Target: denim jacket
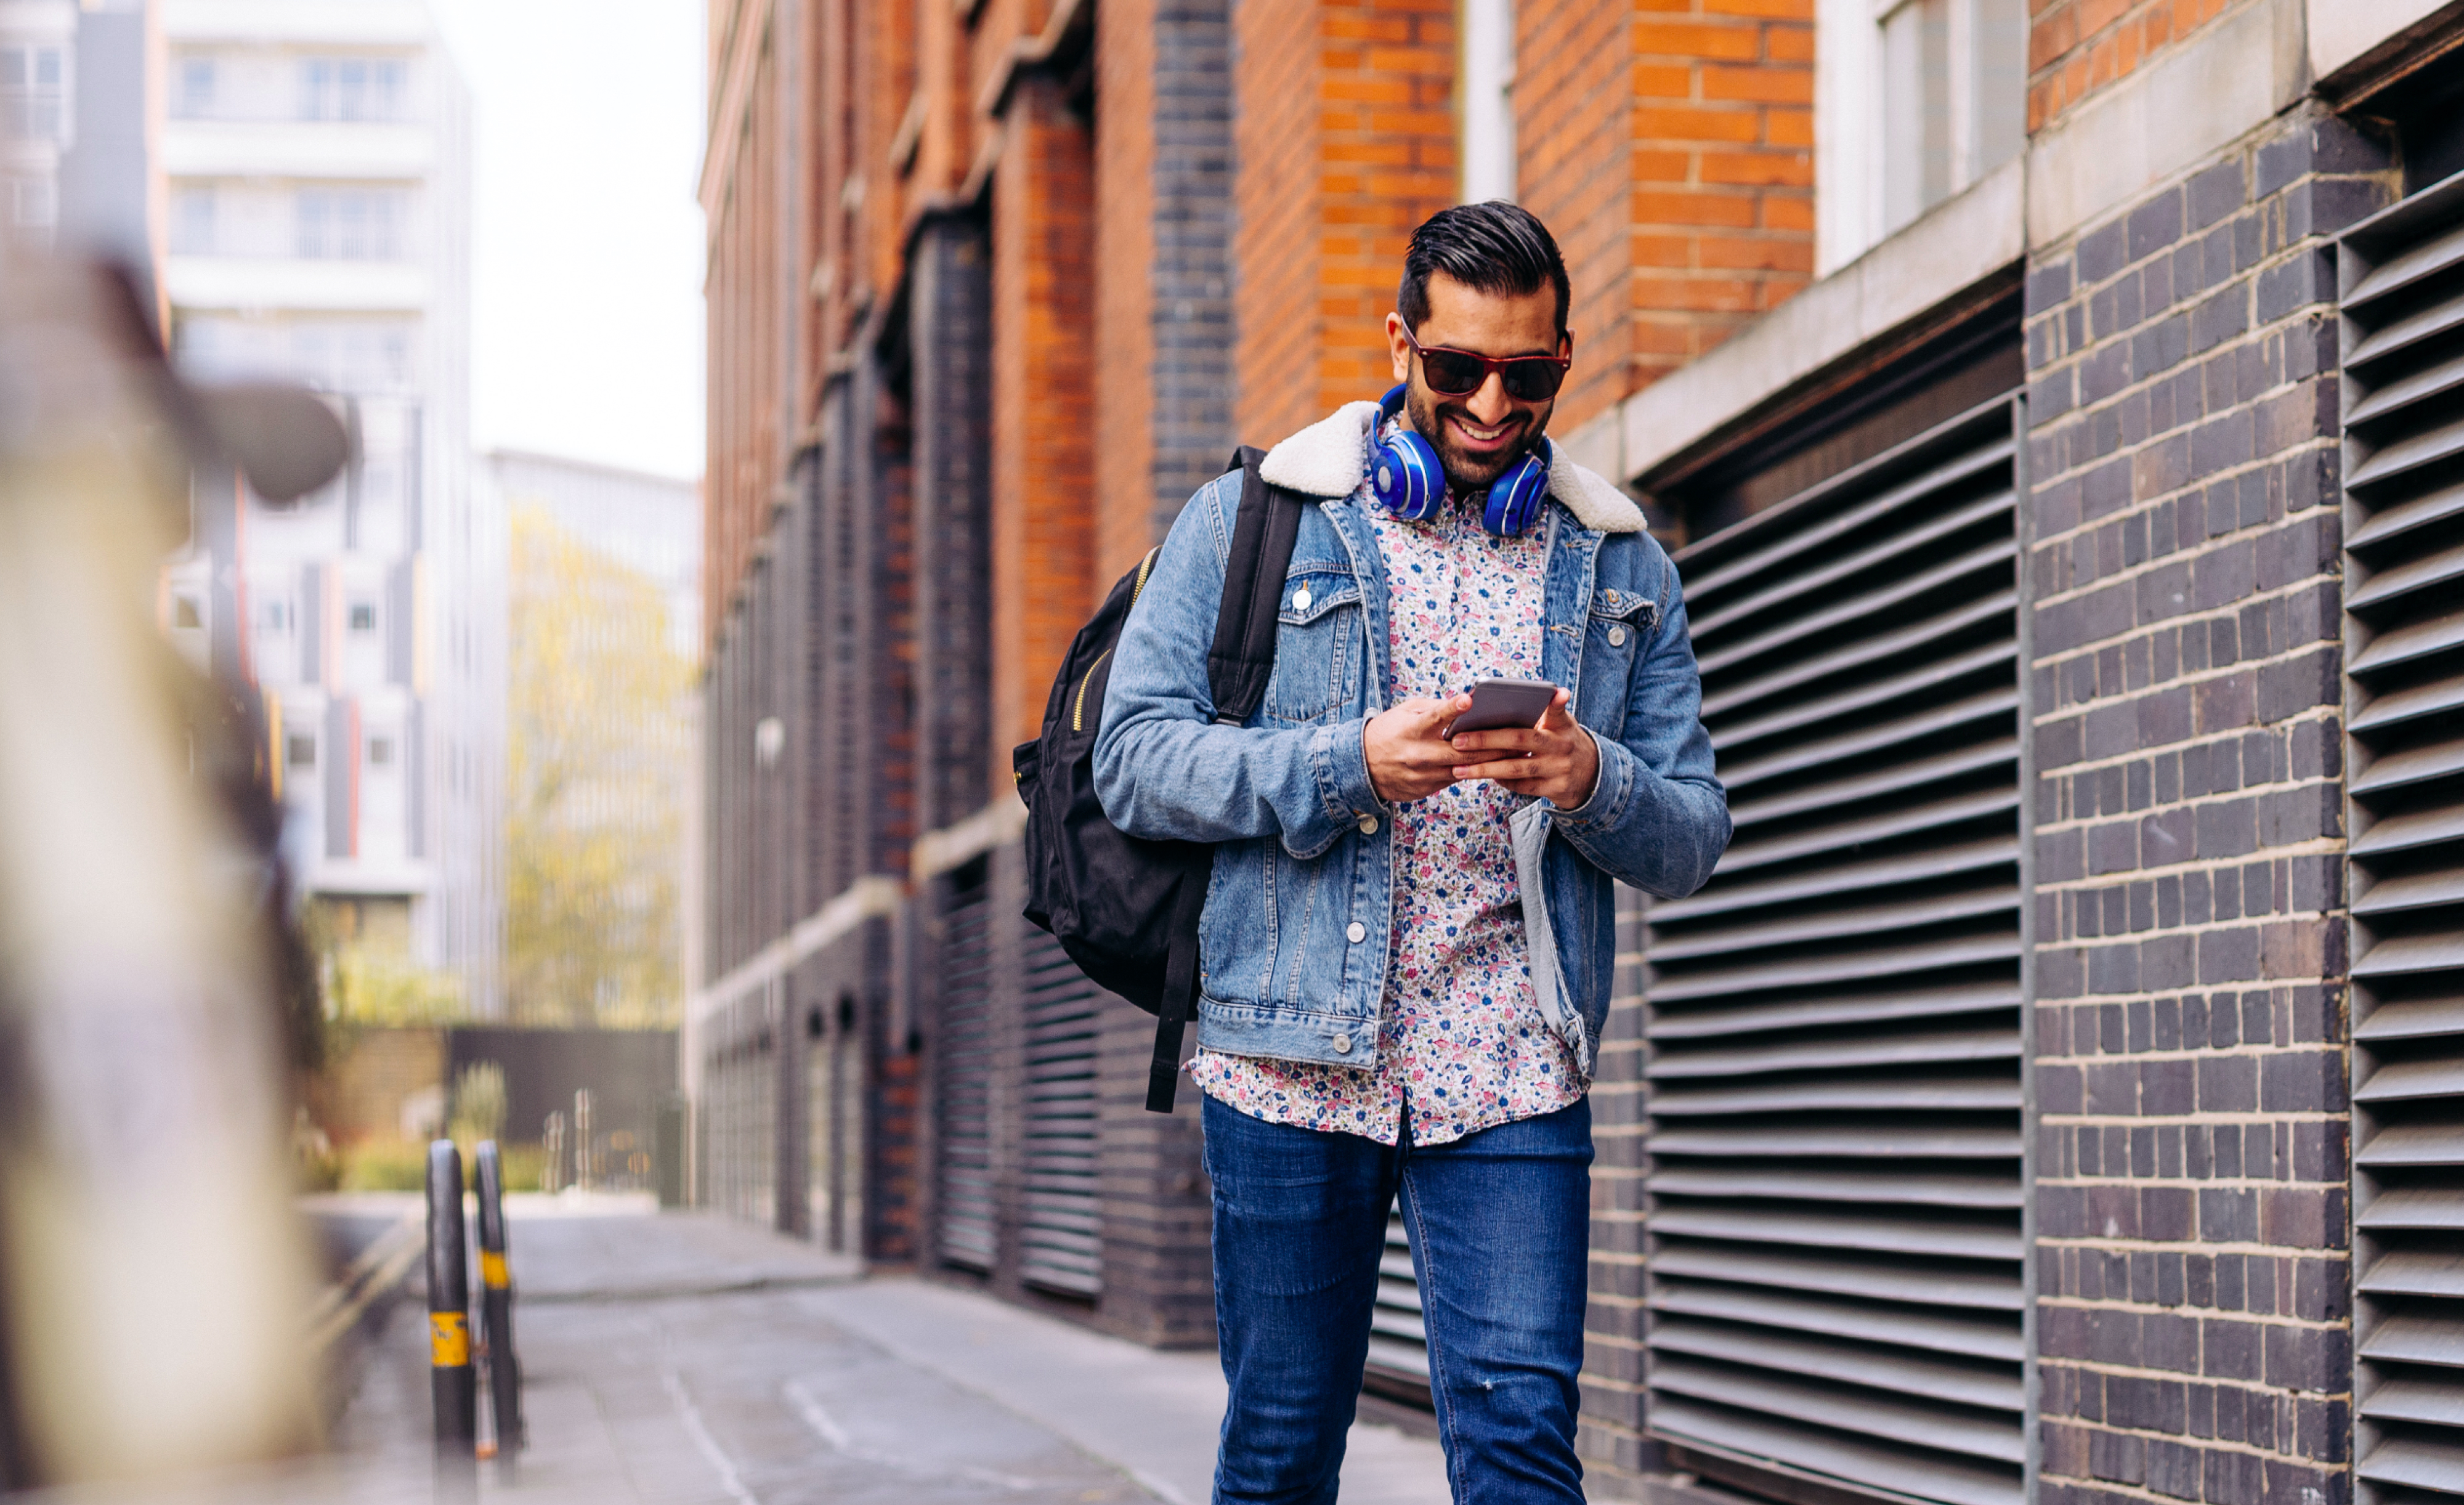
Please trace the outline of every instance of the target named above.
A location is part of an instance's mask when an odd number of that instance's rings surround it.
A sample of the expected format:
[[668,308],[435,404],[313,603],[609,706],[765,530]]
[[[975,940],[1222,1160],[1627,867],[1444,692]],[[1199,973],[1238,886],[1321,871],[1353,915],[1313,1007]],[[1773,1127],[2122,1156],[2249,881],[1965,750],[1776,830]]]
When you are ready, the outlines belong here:
[[[1368,1069],[1375,1064],[1393,911],[1390,809],[1375,795],[1364,757],[1363,727],[1386,703],[1389,600],[1370,520],[1353,495],[1367,470],[1377,405],[1356,402],[1276,447],[1265,462],[1265,477],[1318,500],[1304,511],[1283,597],[1272,675],[1258,711],[1237,727],[1216,723],[1207,666],[1242,482],[1237,471],[1199,490],[1172,528],[1116,645],[1093,759],[1097,792],[1109,818],[1129,834],[1217,844],[1201,930],[1200,1044],[1217,1051]],[[1616,942],[1614,879],[1663,897],[1684,896],[1706,881],[1731,832],[1724,790],[1716,777],[1677,572],[1629,498],[1558,453],[1551,470],[1542,674],[1573,691],[1575,719],[1595,735],[1601,768],[1593,796],[1573,811],[1535,798],[1510,817],[1533,979],[1541,1007],[1590,1078],[1611,994]]]

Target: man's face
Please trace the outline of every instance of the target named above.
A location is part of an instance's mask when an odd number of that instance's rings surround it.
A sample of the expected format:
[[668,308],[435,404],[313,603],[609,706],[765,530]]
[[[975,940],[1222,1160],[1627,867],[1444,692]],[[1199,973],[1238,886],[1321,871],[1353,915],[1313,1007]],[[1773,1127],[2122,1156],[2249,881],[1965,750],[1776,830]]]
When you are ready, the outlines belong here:
[[[1405,418],[1436,449],[1452,489],[1459,493],[1481,493],[1535,443],[1545,430],[1554,402],[1522,403],[1506,394],[1501,374],[1490,370],[1478,390],[1454,397],[1431,391],[1399,315],[1389,314],[1387,323],[1395,378],[1407,384]],[[1564,353],[1555,324],[1553,293],[1547,285],[1529,295],[1492,295],[1480,292],[1438,271],[1428,279],[1429,315],[1413,332],[1423,348],[1446,347],[1498,358]]]

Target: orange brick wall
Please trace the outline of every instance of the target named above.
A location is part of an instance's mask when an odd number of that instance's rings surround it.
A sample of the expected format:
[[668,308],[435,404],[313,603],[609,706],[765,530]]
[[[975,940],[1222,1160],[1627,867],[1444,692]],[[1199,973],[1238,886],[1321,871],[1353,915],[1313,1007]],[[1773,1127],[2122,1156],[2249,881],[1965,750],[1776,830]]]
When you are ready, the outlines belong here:
[[1453,107],[1456,33],[1452,0],[1264,0],[1240,10],[1238,239],[1241,393],[1235,414],[1246,441],[1268,445],[1344,401],[1375,396],[1391,384],[1380,323],[1393,302],[1411,229],[1455,200],[1457,168]]
[[1312,75],[1314,0],[1242,0],[1238,15],[1240,50],[1235,77],[1237,163],[1235,252],[1237,371],[1236,432],[1245,443],[1267,446],[1315,416],[1313,371],[1317,341],[1317,102],[1303,81]]
[[1518,8],[1518,196],[1558,234],[1574,286],[1577,362],[1555,423],[1563,432],[1708,350],[1810,281],[1814,259],[1813,0],[1636,0],[1624,11],[1567,0],[1528,0]]
[[1636,68],[1629,58],[1633,19],[1627,5],[1580,3],[1576,0],[1523,0],[1516,10],[1518,200],[1550,227],[1565,257],[1573,295],[1569,312],[1574,357],[1551,427],[1563,433],[1632,390],[1627,367],[1633,333],[1626,312],[1632,237],[1627,218],[1632,123],[1622,100]]
[[1088,128],[1066,109],[1055,82],[1036,75],[1018,81],[1004,122],[1006,141],[993,182],[993,358],[994,402],[992,533],[993,746],[987,775],[996,792],[1012,788],[1009,748],[1037,735],[1051,678],[1092,605],[1093,517],[1089,482],[1093,472],[1094,181],[1092,145]]
[[[788,285],[795,278],[780,255],[781,140],[789,126],[782,109],[778,55],[757,36],[722,58],[718,92],[723,112],[717,127],[735,139],[729,150],[713,142],[714,170],[704,185],[710,259],[706,289],[709,399],[705,487],[705,621],[711,637],[723,631],[737,587],[752,564],[769,522],[773,493],[783,476],[797,407],[791,374],[781,368],[789,336],[802,312]],[[723,44],[737,37],[737,25],[764,27],[761,11],[738,0],[740,14],[714,15],[714,33]]]
[[2224,13],[2232,0],[2031,0],[2029,64],[2028,128],[2032,134],[2059,119],[2086,97],[2132,73],[2143,61]]
[[1095,146],[1098,259],[1106,273],[1097,288],[1095,317],[1101,399],[1096,415],[1094,588],[1101,589],[1131,568],[1154,542],[1152,523],[1154,306],[1154,132],[1135,123],[1155,120],[1155,36],[1151,8],[1118,3],[1098,8],[1095,48],[1104,122],[1120,124],[1099,130]]

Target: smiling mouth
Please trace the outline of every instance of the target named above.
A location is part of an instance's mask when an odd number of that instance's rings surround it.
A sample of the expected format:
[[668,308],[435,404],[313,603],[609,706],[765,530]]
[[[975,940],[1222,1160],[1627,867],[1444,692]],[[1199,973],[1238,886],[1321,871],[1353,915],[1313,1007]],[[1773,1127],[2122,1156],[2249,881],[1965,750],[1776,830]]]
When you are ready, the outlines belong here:
[[1522,428],[1521,423],[1509,421],[1488,429],[1474,425],[1459,413],[1448,413],[1446,419],[1448,426],[1460,439],[1472,448],[1488,449],[1502,445]]

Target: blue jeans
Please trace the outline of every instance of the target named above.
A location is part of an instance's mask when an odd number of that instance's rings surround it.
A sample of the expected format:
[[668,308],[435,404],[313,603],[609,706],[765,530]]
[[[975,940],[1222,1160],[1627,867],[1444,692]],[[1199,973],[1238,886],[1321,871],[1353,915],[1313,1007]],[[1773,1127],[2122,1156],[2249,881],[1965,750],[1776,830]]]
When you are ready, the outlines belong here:
[[1215,1505],[1331,1505],[1362,1378],[1388,1213],[1399,1194],[1426,1317],[1432,1389],[1455,1505],[1579,1505],[1583,1498],[1574,1442],[1585,1309],[1591,1127],[1587,1098],[1552,1114],[1498,1126],[1440,1146],[1412,1145],[1407,1123],[1398,1148],[1355,1136],[1266,1123],[1208,1098],[1203,1105],[1206,1165],[1214,1184],[1213,1246],[1221,1358],[1229,1386],[1214,1494]]

